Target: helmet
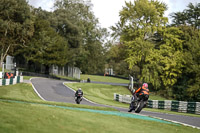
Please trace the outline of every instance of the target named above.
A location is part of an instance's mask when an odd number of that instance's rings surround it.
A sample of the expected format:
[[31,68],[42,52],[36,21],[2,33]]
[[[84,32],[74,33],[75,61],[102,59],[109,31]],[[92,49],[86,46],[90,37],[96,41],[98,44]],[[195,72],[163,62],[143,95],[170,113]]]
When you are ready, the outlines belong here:
[[148,88],[148,84],[147,83],[143,83],[143,87]]
[[78,88],[78,90],[81,90],[81,88]]

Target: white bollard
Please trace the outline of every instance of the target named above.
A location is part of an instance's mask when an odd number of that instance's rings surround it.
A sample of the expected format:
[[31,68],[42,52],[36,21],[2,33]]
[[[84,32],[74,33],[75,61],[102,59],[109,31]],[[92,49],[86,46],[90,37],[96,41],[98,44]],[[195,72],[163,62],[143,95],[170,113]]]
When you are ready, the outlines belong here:
[[0,79],[2,79],[2,72],[0,72]]

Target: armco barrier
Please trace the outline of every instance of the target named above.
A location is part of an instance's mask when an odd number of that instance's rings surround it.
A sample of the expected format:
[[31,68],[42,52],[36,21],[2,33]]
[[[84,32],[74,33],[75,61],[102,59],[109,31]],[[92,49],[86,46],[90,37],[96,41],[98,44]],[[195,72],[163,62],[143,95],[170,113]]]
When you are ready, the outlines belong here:
[[[179,112],[189,113],[198,114],[200,115],[200,102],[193,102],[179,101],[163,100],[165,101],[152,100],[148,100],[148,104],[147,107],[149,108],[153,108],[167,110]],[[129,103],[130,105],[131,101],[131,97],[133,96],[127,95],[122,95],[114,93],[114,100],[124,103]]]
[[23,82],[23,76],[15,76],[14,78],[6,79],[0,79],[0,86],[6,85],[10,85]]

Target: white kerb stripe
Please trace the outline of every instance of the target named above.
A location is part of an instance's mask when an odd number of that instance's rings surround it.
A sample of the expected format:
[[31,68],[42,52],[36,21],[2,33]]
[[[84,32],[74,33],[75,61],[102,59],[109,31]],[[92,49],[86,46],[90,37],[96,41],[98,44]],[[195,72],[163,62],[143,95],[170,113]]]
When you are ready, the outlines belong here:
[[[42,100],[46,101],[48,101],[44,99],[35,88],[33,84],[32,85],[32,81],[31,84],[33,88],[36,93]],[[31,81],[33,78],[30,79],[30,80]]]

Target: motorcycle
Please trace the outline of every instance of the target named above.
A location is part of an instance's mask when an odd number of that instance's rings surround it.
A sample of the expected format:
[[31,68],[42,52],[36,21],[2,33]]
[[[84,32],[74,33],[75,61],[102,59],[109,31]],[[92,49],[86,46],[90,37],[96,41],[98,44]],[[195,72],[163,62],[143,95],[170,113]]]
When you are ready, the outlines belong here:
[[77,104],[81,104],[80,103],[82,100],[82,94],[80,93],[78,93],[76,97],[75,95],[75,100]]
[[[129,111],[130,113],[133,109],[135,112],[136,113],[140,113],[142,109],[146,107],[147,103],[147,101],[144,101],[142,97],[141,99],[137,97],[136,96],[136,100],[134,100],[134,96],[133,98],[130,105],[129,110],[131,111]],[[133,108],[134,107],[136,108]]]

